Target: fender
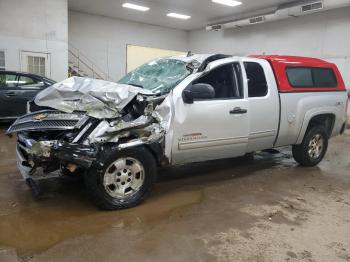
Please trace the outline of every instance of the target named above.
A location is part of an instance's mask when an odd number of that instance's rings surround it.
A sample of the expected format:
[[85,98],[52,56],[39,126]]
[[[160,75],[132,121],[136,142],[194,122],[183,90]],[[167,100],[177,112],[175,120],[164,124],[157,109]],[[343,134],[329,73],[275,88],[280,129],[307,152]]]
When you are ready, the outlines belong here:
[[299,133],[298,138],[295,144],[301,144],[305,135],[306,132],[311,119],[314,117],[319,115],[330,114],[334,115],[336,117],[338,112],[337,108],[332,106],[333,107],[325,107],[313,108],[307,111],[305,114],[302,126]]

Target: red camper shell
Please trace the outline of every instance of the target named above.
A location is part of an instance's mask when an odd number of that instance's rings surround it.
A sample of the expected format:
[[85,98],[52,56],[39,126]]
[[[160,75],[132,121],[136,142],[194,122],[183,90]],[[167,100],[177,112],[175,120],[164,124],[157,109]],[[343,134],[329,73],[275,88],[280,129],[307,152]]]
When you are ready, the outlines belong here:
[[307,57],[291,56],[267,55],[250,55],[249,57],[264,59],[270,63],[273,69],[277,83],[279,92],[309,92],[332,91],[346,91],[345,85],[340,73],[336,65],[332,63],[320,59]]

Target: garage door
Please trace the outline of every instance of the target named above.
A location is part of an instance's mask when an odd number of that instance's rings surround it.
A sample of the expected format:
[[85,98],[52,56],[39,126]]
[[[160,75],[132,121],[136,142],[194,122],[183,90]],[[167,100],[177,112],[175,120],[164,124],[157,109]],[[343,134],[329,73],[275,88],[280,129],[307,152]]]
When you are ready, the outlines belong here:
[[175,56],[186,54],[185,52],[171,50],[154,48],[145,47],[132,45],[127,45],[127,72],[129,72],[134,69],[143,64],[154,59],[162,57]]

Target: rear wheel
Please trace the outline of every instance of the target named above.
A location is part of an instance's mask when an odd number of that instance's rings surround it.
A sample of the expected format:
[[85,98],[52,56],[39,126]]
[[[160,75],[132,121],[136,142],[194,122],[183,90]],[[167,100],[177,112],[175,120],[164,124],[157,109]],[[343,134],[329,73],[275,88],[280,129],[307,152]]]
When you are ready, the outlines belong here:
[[152,188],[154,184],[156,176],[156,164],[153,155],[145,148],[139,147],[120,151],[118,150],[112,150],[102,155],[98,162],[103,164],[103,168],[99,168],[100,165],[93,166],[85,176],[85,180],[88,193],[96,205],[102,209],[113,210],[133,207],[140,203],[145,198]]
[[327,150],[328,146],[328,136],[323,126],[314,126],[308,130],[304,138],[302,143],[299,145],[293,145],[292,149],[294,158],[300,165],[305,166],[314,166],[321,162]]

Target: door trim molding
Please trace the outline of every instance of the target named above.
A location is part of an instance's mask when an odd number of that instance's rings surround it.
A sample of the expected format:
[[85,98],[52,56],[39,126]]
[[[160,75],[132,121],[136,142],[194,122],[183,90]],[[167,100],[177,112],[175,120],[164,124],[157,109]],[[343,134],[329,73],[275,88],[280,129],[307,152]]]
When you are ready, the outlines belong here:
[[276,130],[267,130],[265,131],[253,132],[249,134],[249,139],[255,139],[268,137],[275,136]]
[[195,141],[189,141],[179,142],[178,145],[178,149],[181,150],[195,149],[202,148],[213,147],[218,146],[222,146],[236,144],[248,143],[248,137],[229,137],[231,138],[226,138],[210,139]]

